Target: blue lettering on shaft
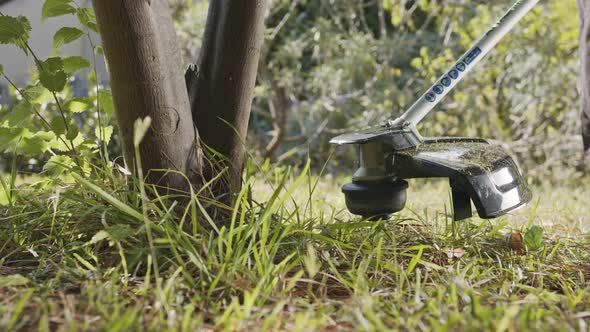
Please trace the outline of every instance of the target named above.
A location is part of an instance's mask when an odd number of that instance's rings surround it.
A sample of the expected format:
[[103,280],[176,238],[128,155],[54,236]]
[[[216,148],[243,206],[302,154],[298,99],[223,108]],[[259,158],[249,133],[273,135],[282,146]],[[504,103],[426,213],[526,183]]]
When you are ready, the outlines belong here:
[[459,72],[455,69],[453,69],[449,71],[448,75],[453,79],[457,79],[459,75]]
[[435,85],[437,86],[434,86],[433,90],[436,94],[441,95],[444,91],[444,87],[440,85]]
[[465,57],[463,60],[467,65],[471,64],[482,52],[482,50],[478,47],[476,47],[470,51]]
[[425,99],[429,102],[436,102],[436,95],[441,95],[444,93],[445,87],[450,87],[453,80],[458,79],[460,75],[460,72],[464,72],[467,68],[467,66],[473,62],[476,58],[482,54],[482,50],[478,47],[474,47],[458,64],[456,64],[455,68],[450,70],[447,75],[442,78],[439,83],[433,87],[431,92],[430,92],[425,95]]
[[436,99],[436,95],[432,93],[427,93],[425,97],[428,102],[434,102]]

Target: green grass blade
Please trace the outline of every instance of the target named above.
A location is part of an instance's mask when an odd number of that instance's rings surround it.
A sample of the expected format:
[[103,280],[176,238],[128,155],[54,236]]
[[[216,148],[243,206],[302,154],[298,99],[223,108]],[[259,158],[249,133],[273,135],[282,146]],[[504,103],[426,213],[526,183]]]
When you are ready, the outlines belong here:
[[106,201],[111,205],[116,208],[120,211],[140,221],[144,220],[142,214],[114,197],[98,186],[87,180],[78,174],[73,171],[72,177],[82,185],[93,192]]

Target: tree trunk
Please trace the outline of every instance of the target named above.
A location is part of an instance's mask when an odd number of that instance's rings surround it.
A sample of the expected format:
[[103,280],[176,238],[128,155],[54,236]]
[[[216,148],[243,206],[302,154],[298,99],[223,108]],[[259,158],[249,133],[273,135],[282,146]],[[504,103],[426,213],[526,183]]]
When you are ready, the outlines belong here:
[[[228,168],[227,180],[212,186],[213,197],[229,196],[232,192],[239,190],[245,158],[245,141],[263,35],[266,0],[211,0],[205,36],[198,67],[190,67],[183,82],[180,57],[167,0],[94,0],[94,5],[109,71],[117,118],[123,141],[125,159],[130,167],[134,165],[133,126],[136,118],[152,117],[152,125],[140,146],[141,162],[145,171],[149,171],[148,181],[174,191],[185,191],[189,185],[182,175],[153,171],[170,169],[186,174],[192,183],[199,185],[216,177],[223,168]],[[199,156],[199,135],[206,149],[216,151],[206,164]]]
[[227,167],[228,173],[225,181],[216,185],[216,192],[227,193],[238,191],[241,186],[241,177],[245,160],[245,149],[244,142],[246,137],[257,70],[263,40],[264,26],[264,18],[266,11],[266,0],[211,0],[203,45],[197,67],[190,68],[186,75],[186,81],[189,92],[193,117],[201,140],[206,150],[215,152],[208,154],[208,162],[202,166],[205,181],[213,179],[221,169]]
[[148,173],[147,182],[178,192],[188,190],[188,183],[181,175],[154,171],[164,169],[179,171],[187,175],[194,183],[198,183],[198,177],[200,164],[196,156],[197,138],[192,121],[188,96],[183,79],[180,54],[167,1],[163,0],[97,0],[94,4],[99,29],[108,66],[117,119],[122,137],[124,154],[128,167],[135,169],[134,164],[133,127],[136,119],[148,116],[152,117],[152,125],[140,146],[142,168]]
[[580,95],[581,97],[581,121],[584,156],[585,163],[588,170],[590,170],[590,0],[577,0],[578,5],[580,22],[579,51],[581,67],[580,73],[581,87]]

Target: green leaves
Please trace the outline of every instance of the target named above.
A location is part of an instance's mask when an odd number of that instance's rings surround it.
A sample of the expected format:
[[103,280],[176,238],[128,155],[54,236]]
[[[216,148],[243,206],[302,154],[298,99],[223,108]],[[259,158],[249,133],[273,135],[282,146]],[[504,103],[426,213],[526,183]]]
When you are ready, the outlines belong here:
[[71,57],[66,57],[62,59],[63,63],[63,70],[68,74],[70,74],[82,69],[90,67],[90,62],[83,57],[81,56],[69,56]]
[[44,132],[38,132],[33,134],[27,129],[17,126],[13,127],[0,127],[0,151],[9,150],[13,150],[18,146],[17,150],[19,154],[22,154],[32,156],[40,154],[44,152],[49,148],[51,142],[55,136],[50,133]]
[[20,142],[18,152],[27,155],[38,155],[46,151],[48,147],[48,143],[40,136],[33,135],[33,136],[24,139]]
[[100,107],[109,117],[113,115],[114,110],[114,106],[112,94],[111,90],[100,90],[98,96],[98,101],[100,105]]
[[66,134],[66,137],[68,140],[72,140],[76,139],[79,135],[79,129],[75,126],[69,126],[69,128]]
[[42,11],[42,16],[44,19],[48,18],[61,16],[69,14],[76,14],[79,21],[82,25],[92,31],[97,32],[97,28],[96,19],[94,12],[92,8],[75,8],[72,4],[73,0],[46,0],[43,6]]
[[527,230],[524,235],[524,242],[528,249],[531,250],[536,250],[540,248],[543,244],[543,232],[544,232],[542,228],[538,226],[533,226]]
[[96,19],[94,11],[90,8],[79,8],[77,11],[77,17],[81,24],[92,31],[97,32],[97,26]]
[[[69,142],[69,139],[65,136],[60,134],[61,138],[55,140],[52,144],[52,148],[53,148],[58,151],[65,152],[71,151],[72,147],[72,142],[74,148],[77,148],[84,143],[84,138],[82,134],[78,132],[78,135]],[[67,135],[71,137],[74,132],[78,130],[70,128],[70,130]],[[67,144],[63,141],[60,139],[68,141]]]
[[8,122],[9,126],[19,126],[29,118],[33,112],[32,108],[33,106],[27,101],[22,101],[15,105],[12,109],[8,117]]
[[[95,128],[95,135],[100,139],[106,144],[110,142],[113,132],[113,128],[112,126],[108,126],[103,128],[102,129],[98,127]],[[102,133],[102,138],[101,136]]]
[[[95,128],[85,124],[79,127],[74,120],[73,113],[81,113],[92,109],[96,110],[96,104],[101,103],[101,108],[108,116],[112,115],[114,109],[111,91],[101,91],[98,95],[85,98],[70,98],[71,93],[57,94],[64,91],[72,74],[91,66],[90,62],[82,56],[50,57],[42,61],[34,54],[37,71],[33,77],[38,78],[38,83],[20,89],[23,99],[2,115],[2,127],[0,127],[0,152],[9,149],[16,149],[17,153],[28,156],[41,154],[51,149],[55,152],[72,152],[72,147],[82,154],[92,155],[96,145],[96,140],[85,138],[94,136]],[[79,8],[73,0],[43,0],[41,10],[43,19],[74,13],[79,21],[77,26],[61,27],[53,36],[53,46],[57,51],[65,45],[78,41],[90,30],[96,32],[96,18],[92,8]],[[20,48],[27,54],[30,49],[28,43],[32,28],[27,18],[20,16],[16,17],[0,15],[0,44],[12,44]],[[109,126],[99,132],[101,139],[108,142],[112,136],[113,128]],[[4,74],[4,69],[0,64],[0,75]],[[43,127],[49,132],[39,132]]]
[[23,134],[24,130],[23,128],[17,127],[5,128],[7,127],[0,127],[0,151],[3,151],[9,148],[14,148],[19,137]]
[[[97,141],[85,137],[91,137],[96,129],[89,125],[77,126],[72,113],[80,113],[93,109],[101,102],[101,108],[109,117],[114,111],[111,91],[99,92],[99,96],[91,96],[87,98],[70,98],[70,93],[56,94],[64,91],[72,74],[83,69],[91,67],[91,63],[83,56],[50,57],[42,61],[34,54],[37,72],[33,77],[38,78],[38,82],[19,90],[23,99],[2,115],[2,127],[0,127],[0,152],[10,149],[16,149],[17,153],[28,156],[38,155],[51,149],[55,152],[72,152],[73,147],[81,154],[92,155]],[[90,30],[96,32],[96,19],[92,8],[79,8],[73,0],[42,0],[42,18],[57,17],[68,14],[75,14],[79,21],[77,26],[61,27],[53,36],[53,46],[57,51],[65,45],[78,41]],[[0,44],[14,44],[28,54],[30,49],[28,43],[32,28],[27,18],[20,16],[16,17],[0,15]],[[109,142],[114,129],[109,126],[98,132],[103,140]],[[4,69],[0,64],[0,75],[4,75]],[[38,131],[44,127],[48,132]]]
[[61,155],[53,155],[43,167],[44,170],[49,172],[54,175],[58,176],[64,173],[71,170],[75,166],[75,162],[69,156]]
[[9,16],[0,16],[0,44],[11,44],[16,46],[23,50],[28,55],[27,47],[27,43],[30,35],[31,29],[30,23],[26,17],[22,16],[15,17]]
[[23,97],[30,102],[40,104],[46,103],[53,98],[50,93],[47,89],[40,85],[27,86],[23,91]]
[[60,49],[64,45],[68,44],[77,40],[84,35],[84,32],[76,28],[70,27],[63,27],[56,32],[53,38],[53,47],[56,49]]
[[68,14],[76,13],[76,9],[70,4],[73,1],[69,0],[46,0],[42,8],[42,17],[45,18],[56,17]]
[[86,98],[73,98],[73,99],[67,102],[64,106],[65,109],[75,113],[80,113],[85,111],[94,107],[94,105],[90,99]]
[[37,64],[39,72],[39,79],[42,85],[52,92],[59,92],[63,90],[67,82],[67,76],[63,69],[63,62],[61,58],[57,57],[52,57],[43,62]]
[[61,135],[65,133],[66,131],[66,124],[61,116],[57,115],[56,115],[51,119],[50,124],[53,131],[56,135]]

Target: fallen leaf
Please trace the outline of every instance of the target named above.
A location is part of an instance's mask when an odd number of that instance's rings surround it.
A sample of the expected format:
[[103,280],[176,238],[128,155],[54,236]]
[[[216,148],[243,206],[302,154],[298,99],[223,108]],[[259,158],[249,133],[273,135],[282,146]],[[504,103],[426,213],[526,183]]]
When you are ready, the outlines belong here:
[[526,247],[524,241],[522,233],[518,232],[514,232],[510,234],[509,233],[507,240],[507,246],[511,249],[517,251],[522,252],[526,251]]
[[453,248],[455,249],[450,249],[445,251],[445,253],[449,259],[460,258],[465,255],[465,250],[462,248]]

